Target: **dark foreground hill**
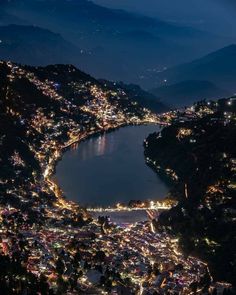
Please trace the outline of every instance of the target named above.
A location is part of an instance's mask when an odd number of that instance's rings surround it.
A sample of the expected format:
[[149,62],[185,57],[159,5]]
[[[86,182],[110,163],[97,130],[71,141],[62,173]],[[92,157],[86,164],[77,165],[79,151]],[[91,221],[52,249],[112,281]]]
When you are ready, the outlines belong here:
[[[196,105],[195,109],[200,118],[191,119],[186,115],[185,121],[182,118],[162,131],[161,135],[153,134],[148,137],[145,152],[151,166],[158,172],[172,174],[174,187],[171,193],[172,197],[178,200],[178,204],[169,211],[162,214],[159,220],[161,226],[172,228],[174,232],[178,233],[181,245],[186,253],[199,256],[207,262],[215,279],[220,280],[228,280],[235,285],[236,269],[236,256],[235,251],[236,243],[235,228],[236,208],[236,154],[235,150],[236,130],[235,118],[236,114],[236,99],[232,98],[209,103],[204,102]],[[209,115],[201,117],[204,112]]]

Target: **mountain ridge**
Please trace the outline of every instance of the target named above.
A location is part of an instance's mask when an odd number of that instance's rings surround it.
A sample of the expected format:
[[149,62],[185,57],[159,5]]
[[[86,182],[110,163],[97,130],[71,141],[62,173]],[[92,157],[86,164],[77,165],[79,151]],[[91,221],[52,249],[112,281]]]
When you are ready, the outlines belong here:
[[204,99],[215,99],[223,97],[229,97],[232,93],[218,87],[213,83],[208,81],[202,80],[187,80],[169,85],[162,86],[158,88],[151,89],[149,92],[161,98],[163,102],[164,102],[175,107],[179,107],[188,106],[199,100]]
[[199,80],[207,80],[214,83],[218,82],[220,86],[227,84],[224,80],[226,76],[230,74],[233,81],[235,81],[236,67],[235,69],[236,61],[236,44],[231,44],[228,46],[226,46],[201,57],[188,63],[181,64],[174,67],[168,69],[156,75],[156,78],[160,81],[164,78],[170,84],[186,80],[186,79]]
[[[98,78],[102,78],[112,80],[125,80],[126,83],[132,83],[139,84],[143,87],[149,85],[150,89],[152,81],[141,78],[147,75],[149,69],[174,65],[179,61],[183,62],[204,54],[208,51],[226,43],[221,37],[209,35],[209,33],[203,31],[199,31],[190,27],[182,27],[157,19],[139,15],[121,10],[111,9],[97,5],[92,2],[83,0],[75,1],[35,1],[22,0],[6,2],[4,8],[6,12],[22,19],[27,19],[28,22],[61,34],[63,38],[76,46],[89,53],[89,58],[83,66],[85,70]],[[96,47],[101,49],[98,54]],[[141,35],[136,33],[142,31]],[[80,63],[76,65],[81,67]],[[116,67],[113,66],[115,61]]]
[[86,53],[81,51],[82,50],[66,40],[59,34],[37,26],[10,24],[11,25],[0,26],[0,37],[1,41],[0,48],[0,60],[11,60],[18,63],[30,64],[36,66],[51,64],[61,61],[63,63],[72,63],[76,59],[82,63],[82,56],[86,61]]
[[[168,102],[174,94],[174,88],[177,92],[179,97],[177,102],[173,97],[172,105],[179,104],[187,103],[187,98],[189,95],[189,103],[204,98],[220,98],[220,97],[233,95],[236,91],[236,44],[231,44],[218,50],[217,50],[191,62],[178,65],[174,67],[168,68],[160,73],[156,73],[153,77],[157,86],[151,89],[150,92],[162,98],[166,98]],[[182,89],[182,93],[180,93],[180,89]]]

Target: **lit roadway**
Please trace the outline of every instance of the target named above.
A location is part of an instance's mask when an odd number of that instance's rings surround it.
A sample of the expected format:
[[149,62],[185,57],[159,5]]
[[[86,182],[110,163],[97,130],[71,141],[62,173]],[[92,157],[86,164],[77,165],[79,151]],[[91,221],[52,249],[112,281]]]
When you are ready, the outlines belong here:
[[156,210],[168,210],[172,207],[171,206],[163,205],[154,205],[154,206],[139,208],[132,208],[128,207],[116,208],[86,208],[87,211],[92,212],[113,212],[136,211]]

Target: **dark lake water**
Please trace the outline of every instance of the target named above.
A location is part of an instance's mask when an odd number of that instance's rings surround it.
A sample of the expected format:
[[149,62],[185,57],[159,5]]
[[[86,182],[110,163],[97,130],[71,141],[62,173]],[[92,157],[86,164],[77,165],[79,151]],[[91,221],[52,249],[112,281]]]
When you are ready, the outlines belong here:
[[145,163],[143,141],[149,134],[159,130],[158,125],[143,125],[141,126],[132,126],[124,127],[112,132],[90,138],[85,141],[80,143],[76,149],[71,149],[66,152],[56,168],[56,173],[55,177],[68,199],[75,201],[82,205],[88,205],[93,206],[100,205],[104,206],[113,205],[119,202],[123,202],[127,203],[131,200],[159,199],[164,197],[168,191],[168,187],[160,179]]

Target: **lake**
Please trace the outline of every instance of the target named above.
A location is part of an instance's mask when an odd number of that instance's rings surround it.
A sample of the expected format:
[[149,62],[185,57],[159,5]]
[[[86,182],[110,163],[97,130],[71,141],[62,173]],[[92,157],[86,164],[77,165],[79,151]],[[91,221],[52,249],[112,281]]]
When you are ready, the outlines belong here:
[[121,128],[111,132],[91,137],[80,143],[77,148],[72,148],[66,151],[56,168],[56,173],[54,177],[57,181],[68,199],[75,201],[84,206],[111,206],[119,202],[127,203],[131,200],[141,200],[152,199],[157,200],[162,198],[168,193],[168,186],[160,179],[156,173],[145,164],[143,141],[149,134],[159,130],[159,126],[155,125],[143,125],[139,126],[129,126]]

